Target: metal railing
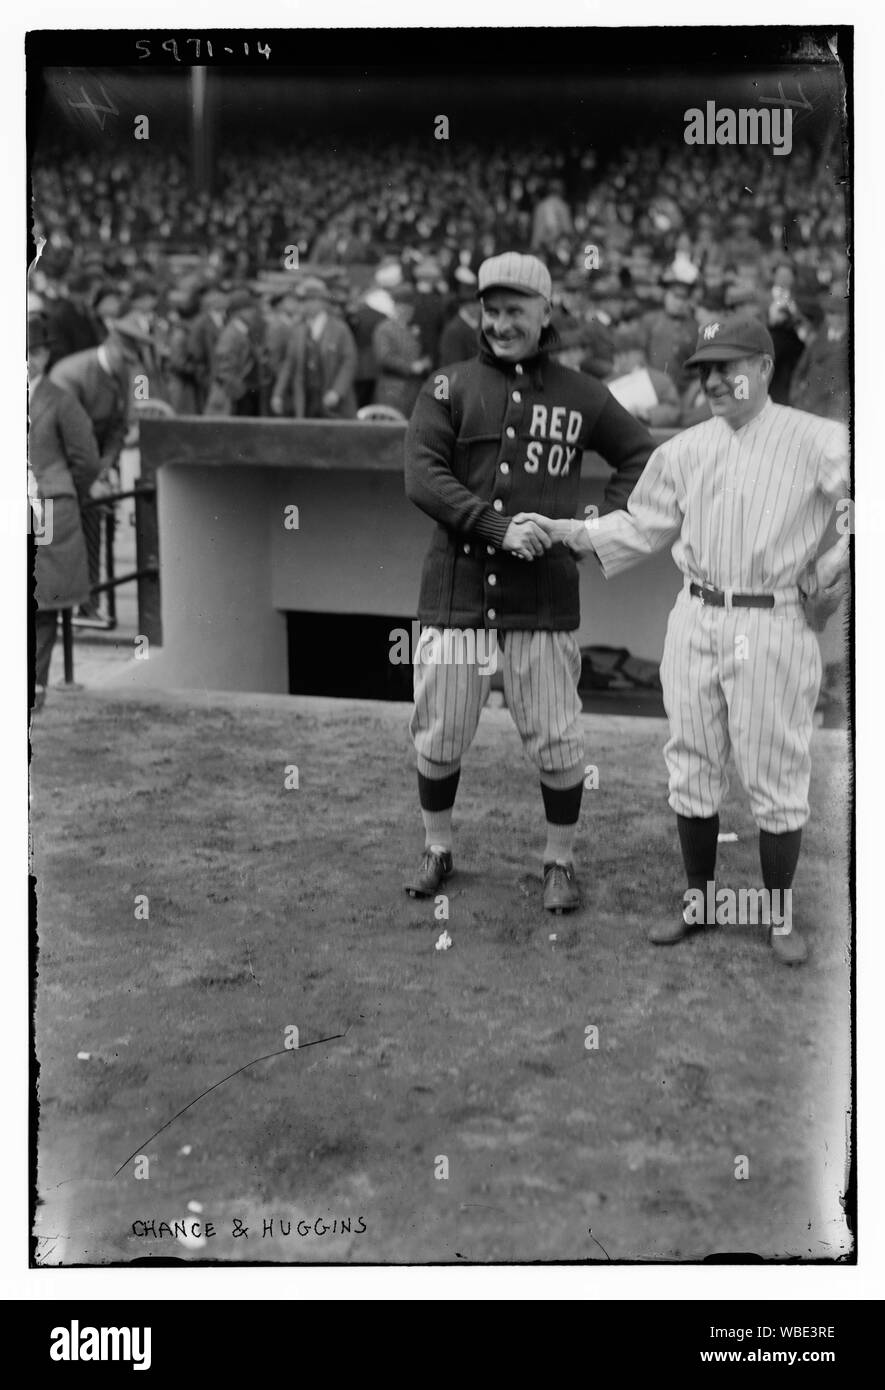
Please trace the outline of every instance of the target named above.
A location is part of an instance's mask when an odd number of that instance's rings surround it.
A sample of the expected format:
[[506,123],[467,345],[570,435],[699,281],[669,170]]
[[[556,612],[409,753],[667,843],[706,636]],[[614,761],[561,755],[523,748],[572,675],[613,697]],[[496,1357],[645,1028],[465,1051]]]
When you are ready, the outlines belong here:
[[[89,589],[92,597],[105,593],[107,597],[108,621],[101,626],[104,631],[113,631],[117,625],[115,593],[120,586],[135,582],[140,589],[145,580],[159,581],[159,567],[155,560],[117,577],[115,573],[114,542],[117,523],[113,504],[132,498],[135,502],[135,525],[138,550],[142,549],[140,542],[145,532],[143,508],[148,505],[154,514],[152,532],[156,532],[155,510],[156,502],[156,486],[150,483],[91,499],[82,504],[81,511],[94,510],[105,513],[104,541],[105,579]],[[65,607],[62,611],[62,642],[64,669],[62,688],[80,689],[74,678],[73,630],[74,622],[72,609]]]

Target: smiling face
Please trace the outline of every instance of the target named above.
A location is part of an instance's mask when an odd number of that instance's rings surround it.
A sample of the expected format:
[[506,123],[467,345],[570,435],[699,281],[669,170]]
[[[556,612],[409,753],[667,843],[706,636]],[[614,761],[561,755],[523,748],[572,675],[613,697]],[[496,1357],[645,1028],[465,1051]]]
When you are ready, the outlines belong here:
[[551,311],[548,301],[539,295],[528,295],[501,288],[492,288],[482,298],[481,326],[495,356],[502,360],[516,362],[532,356],[537,352],[543,329],[550,323]]
[[766,354],[698,364],[698,376],[714,416],[721,416],[734,430],[746,424],[762,409],[768,394],[768,386],[773,369],[773,359]]

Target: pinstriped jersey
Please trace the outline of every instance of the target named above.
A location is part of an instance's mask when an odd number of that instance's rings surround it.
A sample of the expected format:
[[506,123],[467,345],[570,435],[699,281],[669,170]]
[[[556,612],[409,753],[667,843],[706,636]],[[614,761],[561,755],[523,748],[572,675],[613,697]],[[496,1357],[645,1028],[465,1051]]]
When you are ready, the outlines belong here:
[[815,557],[838,499],[847,496],[849,481],[849,434],[845,425],[767,401],[759,413],[736,431],[717,416],[677,435],[655,449],[624,510],[587,522],[593,546],[607,579],[671,542],[674,562],[692,580],[739,592],[766,592],[798,585]]

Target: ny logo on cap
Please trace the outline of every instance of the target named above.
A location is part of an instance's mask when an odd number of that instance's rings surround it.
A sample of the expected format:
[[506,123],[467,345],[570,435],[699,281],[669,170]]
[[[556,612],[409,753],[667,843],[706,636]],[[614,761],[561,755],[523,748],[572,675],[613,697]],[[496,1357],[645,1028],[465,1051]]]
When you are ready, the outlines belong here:
[[716,337],[721,325],[717,322],[716,322],[705,327],[703,334],[704,340],[710,340]]

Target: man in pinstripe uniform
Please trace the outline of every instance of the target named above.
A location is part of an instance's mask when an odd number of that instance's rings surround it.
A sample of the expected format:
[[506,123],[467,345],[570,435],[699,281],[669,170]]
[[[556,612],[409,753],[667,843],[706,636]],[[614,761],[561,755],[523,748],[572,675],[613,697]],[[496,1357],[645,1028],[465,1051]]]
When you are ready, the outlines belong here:
[[415,659],[415,709],[410,726],[417,753],[418,789],[425,830],[425,854],[405,889],[415,896],[432,896],[452,869],[452,814],[463,755],[473,739],[495,665],[501,660],[506,701],[540,780],[547,828],[544,856],[544,907],[567,912],[581,903],[572,854],[585,777],[578,688],[581,659],[575,632],[580,622],[576,558],[563,546],[553,547],[541,527],[516,515],[531,506],[562,519],[576,511],[583,450],[597,450],[616,471],[605,492],[605,510],[624,505],[653,448],[651,438],[598,381],[550,360],[557,338],[551,326],[551,276],[534,256],[506,253],[483,262],[478,277],[481,316],[479,354],[431,375],[416,403],[405,440],[406,495],[438,523],[423,568],[418,614],[423,629]]
[[[668,622],[661,672],[670,735],[664,751],[689,889],[708,900],[715,870],[721,801],[727,789],[726,764],[731,751],[758,825],[762,879],[769,893],[790,891],[799,856],[802,828],[809,815],[810,745],[822,660],[814,632],[837,607],[847,589],[848,547],[844,540],[817,561],[816,557],[838,500],[846,496],[849,482],[849,438],[843,425],[773,403],[767,394],[773,368],[773,348],[767,329],[753,318],[736,315],[701,327],[696,350],[685,365],[697,367],[714,417],[679,434],[656,449],[626,508],[598,520],[559,522],[531,514],[554,542],[562,541],[575,552],[594,551],[607,579],[669,544],[686,581]],[[649,939],[659,945],[679,941],[696,926],[715,924],[687,910],[651,927]],[[794,965],[806,958],[807,948],[797,928],[769,934],[778,959]]]

